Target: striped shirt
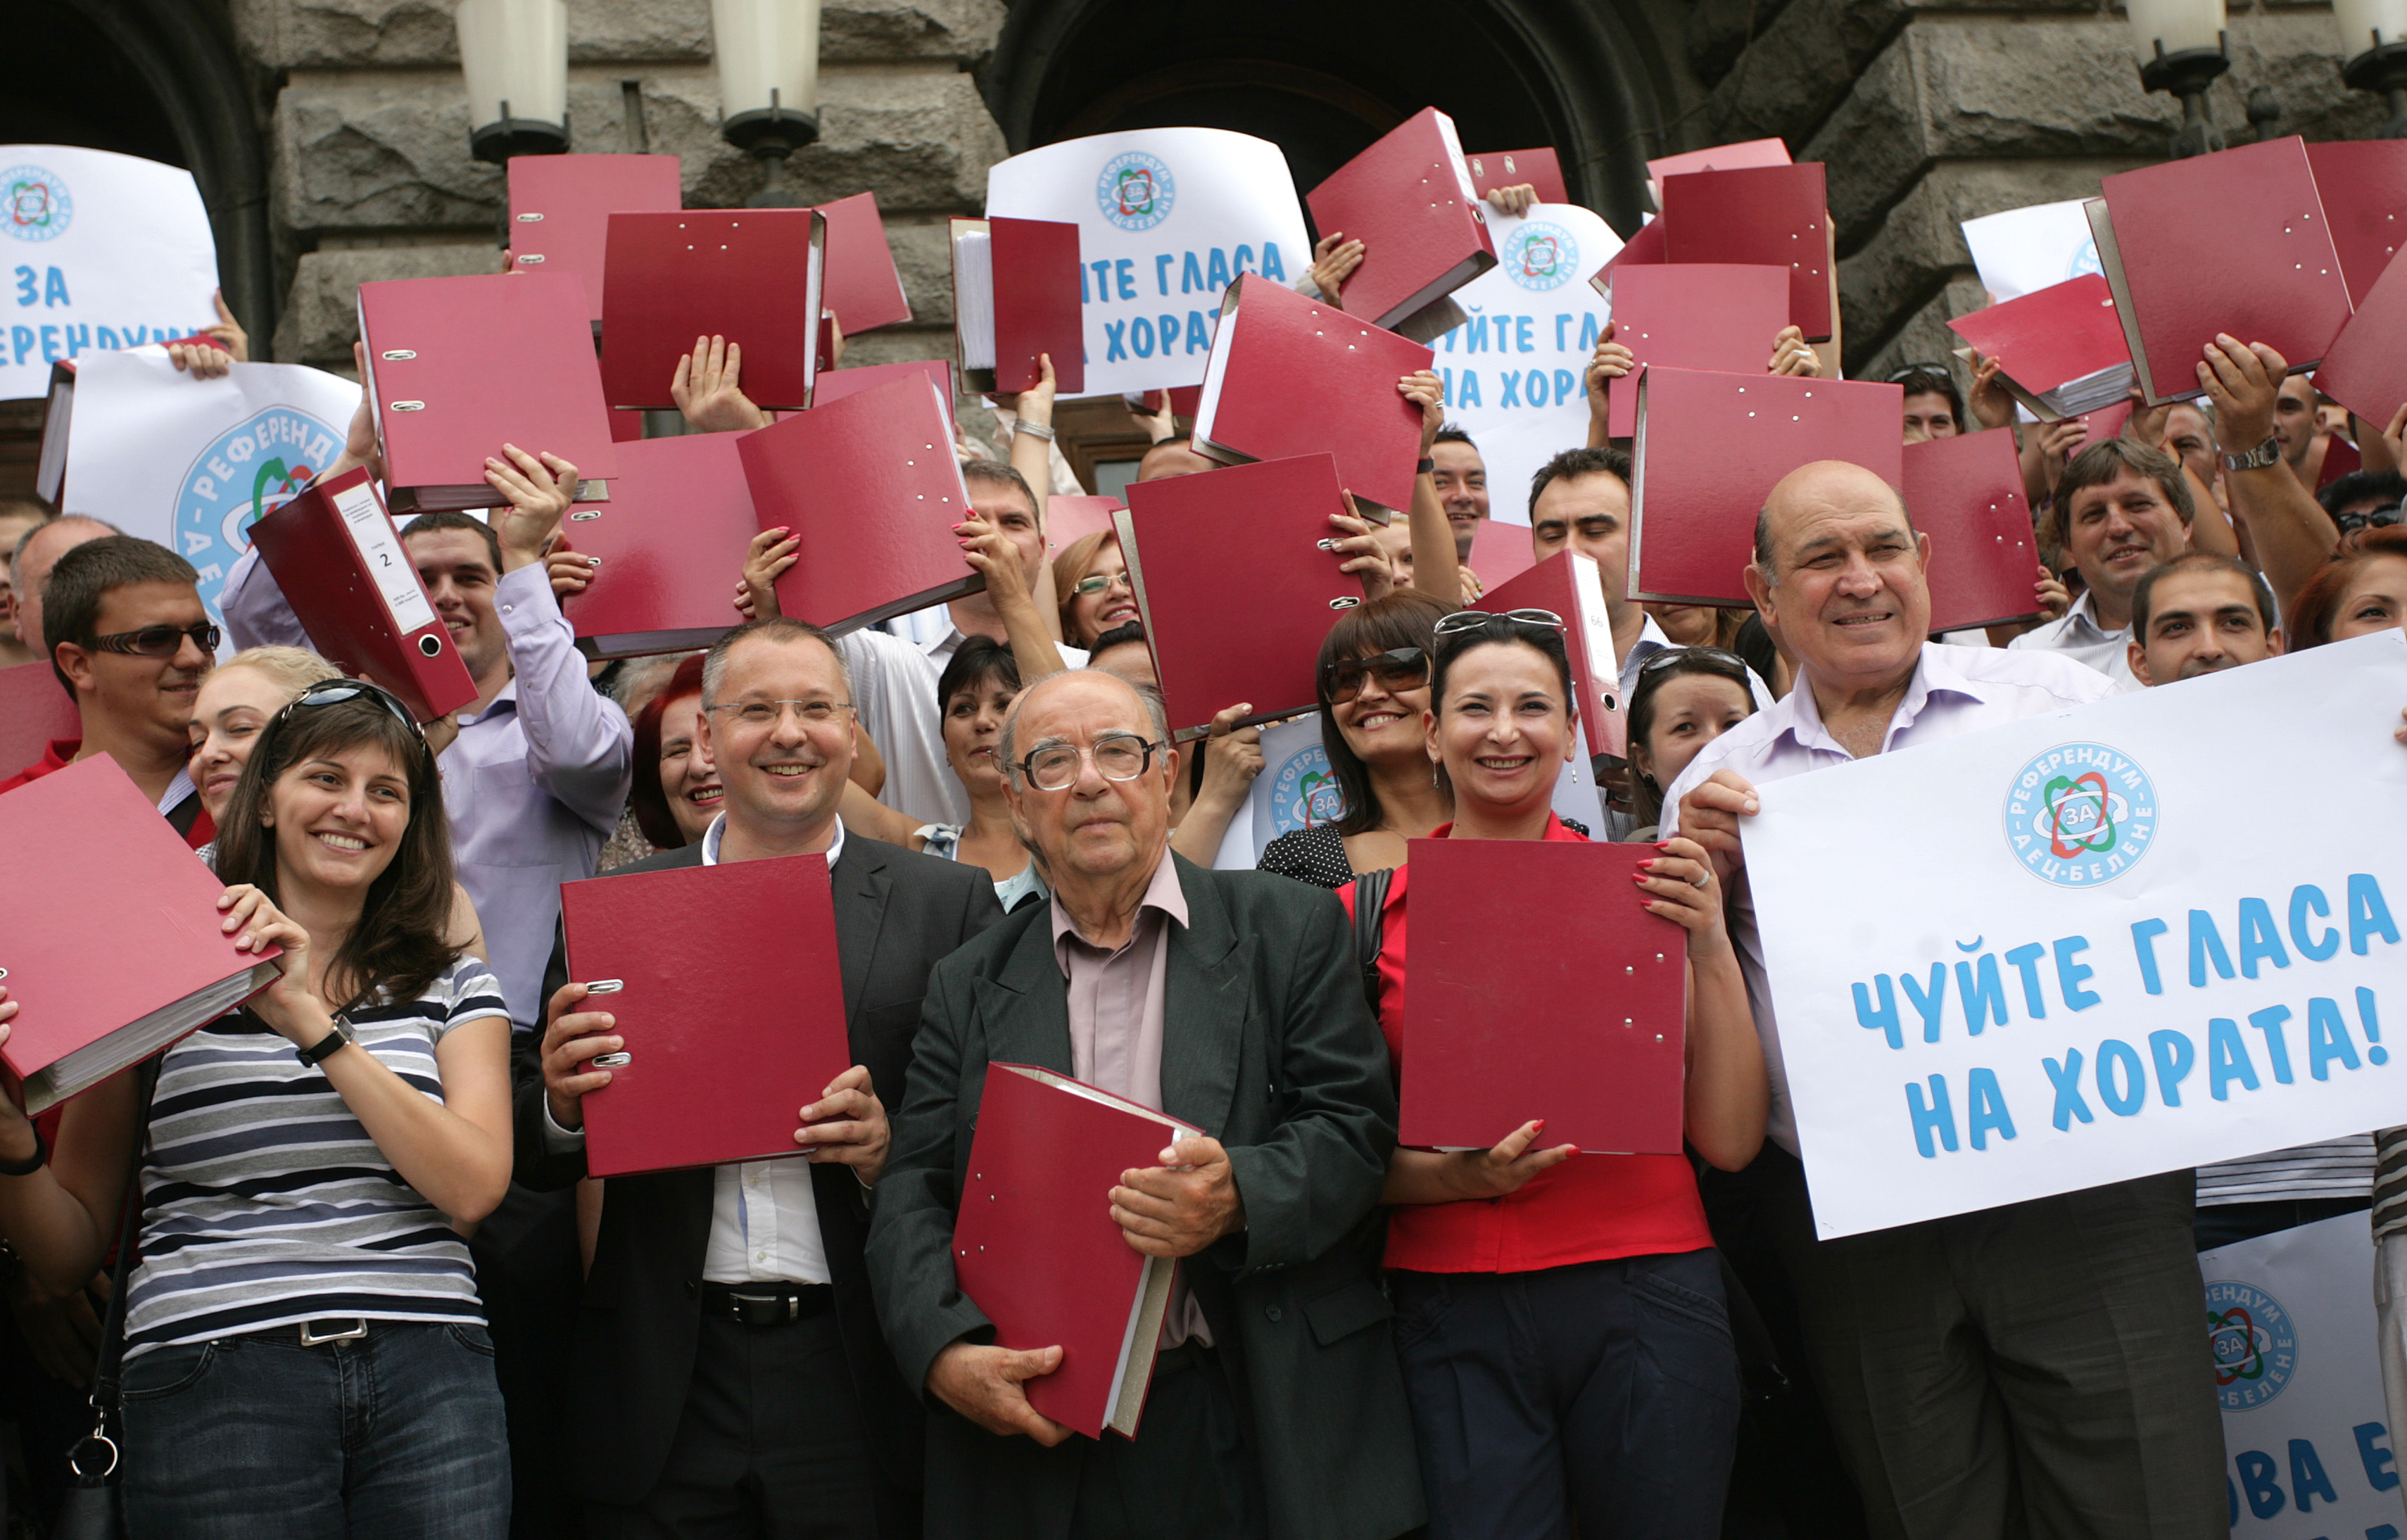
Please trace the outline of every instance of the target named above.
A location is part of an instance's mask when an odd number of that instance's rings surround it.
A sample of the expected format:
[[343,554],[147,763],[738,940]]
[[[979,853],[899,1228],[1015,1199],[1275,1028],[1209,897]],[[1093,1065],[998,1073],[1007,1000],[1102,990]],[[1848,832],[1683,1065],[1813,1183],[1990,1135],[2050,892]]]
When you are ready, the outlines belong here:
[[2407,1124],[2377,1133],[2377,1166],[2373,1187],[2372,1225],[2377,1239],[2391,1235],[2407,1235]]
[[2197,1171],[2196,1202],[2201,1206],[2254,1202],[2366,1198],[2371,1191],[2375,1166],[2373,1135],[2360,1134],[2199,1167]]
[[[440,1212],[403,1181],[320,1069],[300,1064],[291,1043],[248,1012],[235,1012],[186,1037],[165,1054],[154,1094],[144,1164],[141,1260],[128,1285],[127,1358],[156,1347],[202,1341],[326,1317],[482,1323],[482,1312],[468,1248]],[[484,962],[464,952],[414,1001],[356,1006],[346,1015],[361,1046],[425,1095],[442,1100],[434,1044],[463,1022],[509,1015],[500,988]]]

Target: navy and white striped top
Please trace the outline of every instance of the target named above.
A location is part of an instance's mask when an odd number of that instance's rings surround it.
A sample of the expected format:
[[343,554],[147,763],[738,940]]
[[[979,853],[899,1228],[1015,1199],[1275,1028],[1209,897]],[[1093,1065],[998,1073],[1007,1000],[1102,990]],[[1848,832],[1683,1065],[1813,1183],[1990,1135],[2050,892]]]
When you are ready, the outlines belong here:
[[[443,1215],[399,1176],[320,1069],[300,1064],[291,1043],[248,1012],[235,1012],[184,1038],[165,1054],[154,1095],[142,1177],[144,1205],[139,1263],[129,1283],[126,1355],[329,1317],[482,1323],[482,1313],[468,1248]],[[416,1001],[356,1006],[347,1015],[360,1045],[409,1083],[439,1101],[442,1094],[434,1045],[468,1020],[509,1015],[501,990],[484,962],[464,952]]]

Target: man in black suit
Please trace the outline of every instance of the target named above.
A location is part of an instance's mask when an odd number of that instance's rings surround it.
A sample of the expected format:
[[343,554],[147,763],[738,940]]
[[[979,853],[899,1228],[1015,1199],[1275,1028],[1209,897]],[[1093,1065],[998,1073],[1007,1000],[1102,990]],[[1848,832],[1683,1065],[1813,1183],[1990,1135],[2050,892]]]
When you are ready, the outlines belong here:
[[[905,1379],[928,1395],[928,1533],[938,1540],[1388,1540],[1421,1522],[1422,1489],[1379,1276],[1375,1208],[1395,1134],[1396,1103],[1383,1044],[1364,1000],[1346,919],[1332,894],[1265,873],[1203,871],[1168,851],[1169,801],[1178,763],[1155,698],[1099,670],[1075,670],[1037,682],[1017,702],[999,741],[1016,827],[1042,863],[1054,901],[1023,907],[937,967],[871,1230],[869,1259],[879,1313]],[[996,1346],[994,1327],[958,1283],[948,1248],[989,1062],[1025,1062],[1068,1073],[1204,1130],[1091,1199],[1139,1253],[1182,1259],[1138,1436],[1088,1440],[1033,1411],[1023,1385],[1060,1367],[1061,1345]]]
[[[725,790],[723,811],[699,843],[614,870],[611,875],[816,852],[828,855],[853,1066],[828,1087],[795,1086],[800,1159],[608,1179],[595,1256],[580,1306],[579,1354],[570,1398],[571,1465],[591,1536],[804,1536],[838,1540],[919,1533],[922,1419],[877,1330],[862,1257],[870,1198],[889,1153],[884,1098],[900,1094],[932,965],[1003,917],[987,873],[847,833],[835,812],[853,756],[854,719],[846,670],[824,634],[796,620],[766,620],[733,630],[705,658],[701,750],[715,757]],[[530,1187],[563,1187],[584,1176],[581,1097],[609,1080],[591,1061],[623,1047],[607,1011],[584,1008],[586,987],[566,980],[563,948],[555,948],[547,985],[550,1017],[538,1052],[521,1058],[517,1093],[518,1178]]]

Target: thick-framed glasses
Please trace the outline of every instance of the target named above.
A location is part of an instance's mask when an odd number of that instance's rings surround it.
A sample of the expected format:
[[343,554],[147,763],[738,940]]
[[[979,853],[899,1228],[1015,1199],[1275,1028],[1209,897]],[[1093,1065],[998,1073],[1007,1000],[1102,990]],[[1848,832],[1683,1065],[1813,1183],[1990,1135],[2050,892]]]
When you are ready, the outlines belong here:
[[1503,612],[1488,612],[1467,609],[1455,611],[1438,619],[1432,629],[1434,638],[1440,638],[1493,628],[1499,621],[1551,629],[1560,633],[1565,631],[1565,623],[1560,616],[1551,611],[1536,608],[1522,608]]
[[2399,506],[2369,512],[2353,512],[2335,515],[2334,521],[2340,534],[2344,535],[2363,529],[2391,527],[2400,524],[2407,516]]
[[1425,686],[1429,681],[1429,662],[1426,650],[1416,646],[1389,649],[1368,657],[1333,660],[1321,670],[1322,693],[1332,706],[1355,700],[1367,677],[1374,678],[1388,694]]
[[1073,593],[1079,596],[1090,596],[1104,593],[1115,586],[1129,590],[1130,584],[1125,573],[1118,574],[1091,574],[1078,580],[1072,588]]
[[789,707],[806,728],[823,727],[836,723],[854,708],[853,703],[823,700],[750,700],[705,706],[704,710],[710,713],[728,712],[735,722],[755,729],[771,727],[780,722]]
[[336,678],[320,681],[306,688],[279,711],[276,720],[280,723],[300,711],[363,698],[374,700],[410,730],[413,734],[423,740],[423,730],[406,706],[390,692],[371,681],[350,678]]
[[179,652],[184,639],[188,637],[205,653],[213,654],[221,642],[221,628],[205,620],[183,628],[162,623],[132,631],[95,636],[90,645],[98,649],[153,658],[172,658]]
[[1152,754],[1163,745],[1144,739],[1133,733],[1104,733],[1088,749],[1066,743],[1044,744],[1011,767],[1038,791],[1056,791],[1071,787],[1079,777],[1081,762],[1091,763],[1100,776],[1108,781],[1124,782],[1137,778],[1147,770]]

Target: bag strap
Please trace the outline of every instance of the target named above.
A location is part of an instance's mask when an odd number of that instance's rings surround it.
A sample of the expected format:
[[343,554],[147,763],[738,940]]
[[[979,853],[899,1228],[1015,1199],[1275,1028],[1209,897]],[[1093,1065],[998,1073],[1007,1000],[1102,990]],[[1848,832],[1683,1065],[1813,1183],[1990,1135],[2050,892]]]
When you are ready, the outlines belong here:
[[1377,1019],[1380,1005],[1381,981],[1377,963],[1384,946],[1384,905],[1394,872],[1390,868],[1358,875],[1355,880],[1354,928],[1357,956],[1363,990],[1374,1022]]
[[[151,1103],[160,1065],[156,1057],[137,1068],[138,1113],[111,1277],[111,1290],[96,1354],[94,1378],[87,1402],[95,1420],[92,1431],[68,1450],[67,1460],[72,1476],[84,1483],[104,1482],[113,1475],[121,1459],[118,1446],[110,1434],[109,1424],[121,1405],[128,1277],[138,1237],[143,1208],[141,1177]],[[104,1468],[86,1470],[87,1452],[107,1455]]]

